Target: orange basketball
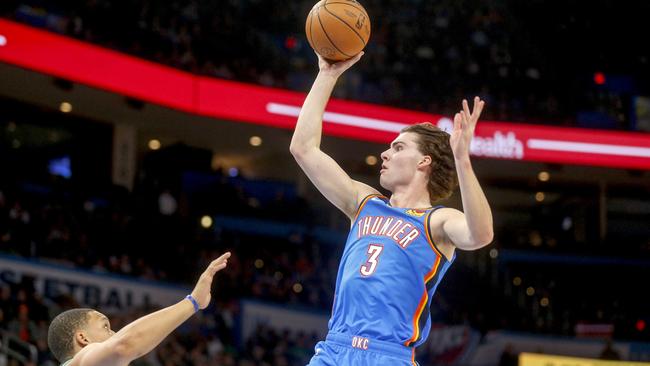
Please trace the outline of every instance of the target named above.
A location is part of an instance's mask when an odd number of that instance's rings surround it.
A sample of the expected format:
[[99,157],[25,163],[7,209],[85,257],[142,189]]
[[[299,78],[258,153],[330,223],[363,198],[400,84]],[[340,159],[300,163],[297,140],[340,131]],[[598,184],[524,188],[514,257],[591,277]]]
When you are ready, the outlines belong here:
[[369,17],[366,11],[360,3],[354,0],[322,0],[315,4],[308,15],[305,28],[308,41],[312,48],[323,57],[331,61],[339,61],[351,58],[363,50],[369,39],[371,31],[371,25]]

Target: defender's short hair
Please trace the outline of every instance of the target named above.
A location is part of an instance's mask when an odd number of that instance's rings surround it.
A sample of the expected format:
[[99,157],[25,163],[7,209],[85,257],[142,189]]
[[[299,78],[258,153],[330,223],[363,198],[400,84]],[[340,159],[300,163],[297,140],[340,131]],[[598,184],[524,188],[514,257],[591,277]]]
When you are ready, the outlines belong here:
[[86,308],[78,308],[65,311],[54,318],[51,323],[48,330],[48,347],[56,359],[62,363],[66,361],[74,356],[74,349],[73,345],[75,332],[85,327],[88,322],[89,313],[94,310]]

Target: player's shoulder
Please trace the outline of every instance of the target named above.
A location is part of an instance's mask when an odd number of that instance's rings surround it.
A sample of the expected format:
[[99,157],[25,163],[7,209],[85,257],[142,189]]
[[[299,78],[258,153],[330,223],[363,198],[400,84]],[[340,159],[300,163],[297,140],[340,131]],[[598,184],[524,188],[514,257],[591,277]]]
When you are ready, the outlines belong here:
[[384,197],[379,191],[372,187],[364,183],[357,181],[353,181],[355,186],[356,192],[357,193],[354,211],[346,213],[352,222],[356,220],[360,213],[366,205],[370,200],[376,197]]
[[371,186],[361,182],[355,181],[354,182],[357,194],[356,207],[357,209],[363,205],[364,203],[373,198],[378,197],[384,197],[378,190]]
[[76,354],[75,355],[66,366],[84,366],[102,364],[106,364],[107,355],[111,358],[110,365],[115,366],[128,365],[128,362],[124,362],[124,361],[115,356],[115,344],[113,341],[113,336],[106,341],[102,342],[91,343],[87,345]]
[[381,196],[381,194],[378,190],[373,187],[369,185],[355,180],[354,183],[355,188],[357,193],[357,205],[359,204],[365,199],[370,196]]
[[441,206],[436,206],[428,218],[428,223],[432,236],[444,236],[442,230],[443,225],[449,220],[451,219],[464,217],[464,213],[454,208],[447,207]]
[[101,342],[97,343],[91,343],[82,348],[72,359],[68,361],[69,363],[61,365],[70,366],[83,366],[89,364],[83,359],[87,359],[89,355],[93,355],[93,352],[97,352],[102,347],[102,343]]
[[432,207],[432,211],[433,211],[430,216],[432,218],[438,219],[442,219],[452,217],[456,217],[464,215],[463,212],[457,209],[440,205]]
[[74,357],[61,364],[61,366],[82,366],[84,357],[88,354],[92,352],[95,347],[96,349],[96,344],[94,343],[90,343],[92,344],[89,344],[74,355]]

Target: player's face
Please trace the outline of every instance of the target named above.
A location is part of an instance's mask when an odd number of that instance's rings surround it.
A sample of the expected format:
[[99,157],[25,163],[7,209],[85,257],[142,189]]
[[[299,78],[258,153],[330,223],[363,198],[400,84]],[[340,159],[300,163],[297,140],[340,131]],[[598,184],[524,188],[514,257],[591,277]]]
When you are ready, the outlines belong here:
[[93,311],[88,314],[88,318],[89,317],[86,329],[84,329],[85,336],[90,343],[102,342],[106,340],[116,333],[111,329],[109,320],[106,316],[96,311]]
[[398,185],[407,185],[412,181],[420,163],[421,163],[424,156],[418,149],[417,142],[417,134],[410,132],[406,132],[399,135],[391,144],[390,148],[381,154],[382,162],[380,173],[380,183],[383,188],[393,191]]

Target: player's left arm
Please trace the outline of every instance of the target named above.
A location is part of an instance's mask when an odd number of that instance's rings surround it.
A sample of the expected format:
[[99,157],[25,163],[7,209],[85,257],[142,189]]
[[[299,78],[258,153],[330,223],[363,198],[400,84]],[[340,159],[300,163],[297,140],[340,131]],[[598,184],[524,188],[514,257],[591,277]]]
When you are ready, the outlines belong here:
[[474,172],[471,164],[469,152],[470,144],[477,123],[485,103],[479,97],[475,97],[471,114],[467,101],[463,99],[463,109],[454,116],[454,128],[450,137],[450,143],[454,156],[459,185],[461,193],[463,212],[451,209],[447,210],[442,227],[444,234],[455,247],[464,250],[472,250],[482,248],[493,241],[493,220],[490,206]]

